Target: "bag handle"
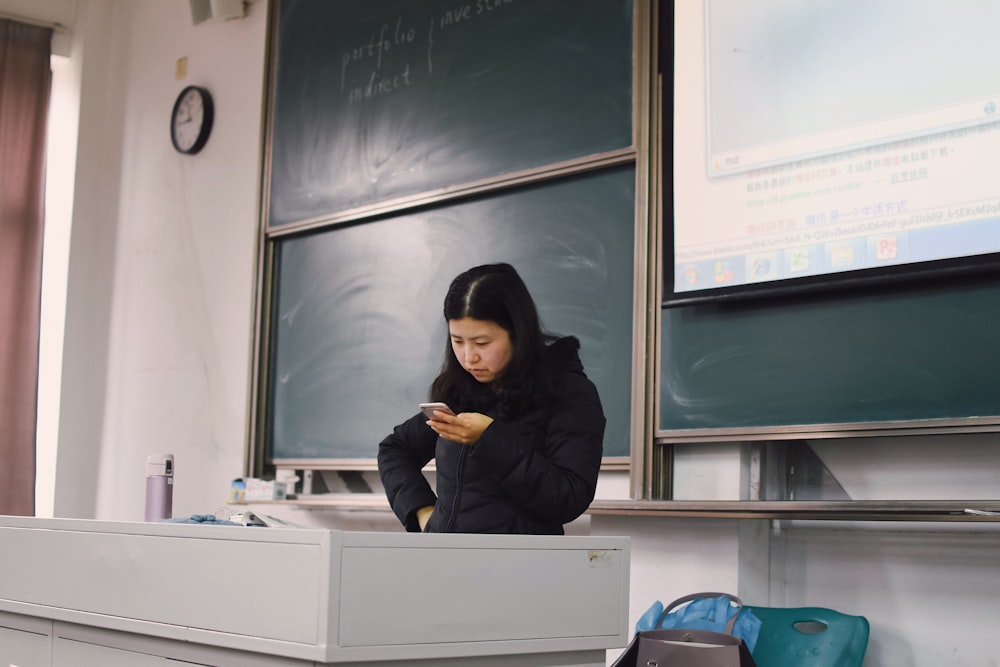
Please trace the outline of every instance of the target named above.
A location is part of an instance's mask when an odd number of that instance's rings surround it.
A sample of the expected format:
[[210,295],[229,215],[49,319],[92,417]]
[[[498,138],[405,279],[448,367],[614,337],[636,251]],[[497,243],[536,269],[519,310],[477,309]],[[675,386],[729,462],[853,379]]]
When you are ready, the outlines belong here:
[[675,600],[665,607],[653,627],[654,630],[660,629],[661,624],[669,613],[676,608],[681,606],[686,603],[701,598],[713,598],[724,597],[735,603],[737,607],[737,613],[730,617],[726,625],[726,633],[731,634],[738,616],[743,607],[743,603],[739,597],[727,593],[713,592],[702,592],[687,595]]

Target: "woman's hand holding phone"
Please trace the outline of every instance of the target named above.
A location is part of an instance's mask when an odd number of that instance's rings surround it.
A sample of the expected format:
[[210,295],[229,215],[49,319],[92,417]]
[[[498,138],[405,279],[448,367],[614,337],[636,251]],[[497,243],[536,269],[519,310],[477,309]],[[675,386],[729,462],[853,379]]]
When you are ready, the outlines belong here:
[[423,403],[419,406],[424,415],[428,417],[428,425],[443,438],[460,444],[471,445],[478,441],[485,429],[494,421],[491,417],[478,413],[463,413],[457,416],[445,403]]

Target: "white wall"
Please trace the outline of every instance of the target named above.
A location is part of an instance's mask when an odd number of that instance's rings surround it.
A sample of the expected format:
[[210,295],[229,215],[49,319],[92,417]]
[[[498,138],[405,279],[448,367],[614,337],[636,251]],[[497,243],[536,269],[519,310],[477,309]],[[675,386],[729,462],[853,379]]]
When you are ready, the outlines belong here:
[[[192,26],[188,1],[124,2],[117,0],[81,0],[75,35],[79,48],[71,58],[82,58],[83,92],[71,252],[54,513],[60,516],[142,520],[146,455],[173,452],[177,471],[174,508],[177,515],[210,512],[224,502],[230,481],[242,473],[245,446],[258,221],[266,2],[250,4],[246,18]],[[215,125],[207,146],[196,156],[180,155],[172,148],[168,132],[170,111],[180,90],[191,83],[207,87],[214,94]],[[187,77],[175,79],[176,62],[187,57]]]
[[[176,455],[175,515],[210,513],[226,501],[230,480],[242,473],[246,439],[260,178],[266,1],[256,0],[243,20],[191,26],[187,0],[79,0],[71,59],[80,77],[79,145],[76,161],[53,511],[56,516],[134,521],[143,519],[145,456],[162,451]],[[740,592],[752,604],[827,606],[870,617],[873,630],[867,667],[979,665],[1000,663],[1000,653],[989,641],[992,625],[1000,615],[1000,542],[996,529],[941,525],[815,524],[593,516],[574,529],[633,537],[630,624],[653,602],[705,589]],[[970,491],[966,497],[997,497],[997,436],[987,435],[966,448],[971,438],[948,437],[931,443],[931,450],[958,453],[946,466],[913,438],[893,440],[893,455],[870,466],[872,441],[841,442],[831,459],[856,491],[874,494],[883,478],[921,498],[935,477],[927,466],[949,476],[965,455],[971,462],[948,492]],[[739,475],[735,446],[687,449],[678,461],[677,491],[690,499],[736,498]],[[168,114],[179,89],[193,82],[210,88],[216,101],[216,129],[203,152],[194,157],[175,154],[168,137]],[[298,523],[356,530],[400,530],[392,516],[383,512],[312,511],[270,507],[264,510]],[[628,484],[610,478],[602,484],[602,497],[625,496]],[[176,60],[188,57],[188,77],[175,80]],[[922,451],[919,470],[906,463],[909,448]],[[932,620],[939,611],[947,616],[939,625]]]

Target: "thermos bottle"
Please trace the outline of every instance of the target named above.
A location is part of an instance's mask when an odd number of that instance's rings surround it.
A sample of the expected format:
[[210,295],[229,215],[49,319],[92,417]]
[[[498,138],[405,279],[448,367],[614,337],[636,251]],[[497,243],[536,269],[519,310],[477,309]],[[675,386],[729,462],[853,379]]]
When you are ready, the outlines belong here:
[[173,454],[155,454],[147,457],[145,520],[154,522],[172,517],[172,502],[174,463]]

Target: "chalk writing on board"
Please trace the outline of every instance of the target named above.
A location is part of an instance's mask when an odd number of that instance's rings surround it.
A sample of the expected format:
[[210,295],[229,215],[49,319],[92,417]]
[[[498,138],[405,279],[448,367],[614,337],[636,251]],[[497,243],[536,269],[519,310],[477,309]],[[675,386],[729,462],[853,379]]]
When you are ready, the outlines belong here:
[[[389,53],[413,44],[417,37],[416,29],[404,23],[403,17],[398,17],[393,24],[384,22],[376,33],[372,33],[369,40],[353,47],[343,53],[341,60],[341,77],[340,90],[347,93],[349,102],[353,103],[382,93],[386,93],[411,85],[410,62],[403,61],[401,69],[388,73],[382,70],[384,56],[387,61]],[[353,64],[360,64],[372,68],[365,72],[359,85],[348,84],[348,67]],[[352,77],[352,81],[359,81],[358,77]]]
[[270,162],[269,228],[310,220],[380,202],[632,146],[633,0],[286,0],[281,0],[274,58],[273,152]]
[[[475,4],[467,3],[460,5],[453,9],[445,10],[438,19],[438,25],[442,30],[471,20],[476,17],[485,15],[502,6],[512,4],[514,0],[476,0]],[[433,51],[435,22],[433,18],[429,23],[427,56],[428,72],[433,75]]]
[[410,64],[421,53],[426,62],[426,72],[429,77],[434,75],[434,51],[436,33],[464,26],[481,17],[486,17],[504,6],[513,4],[514,0],[477,0],[473,3],[464,3],[443,11],[439,16],[427,19],[427,32],[422,38],[412,23],[403,16],[398,16],[383,23],[364,40],[351,46],[340,57],[340,92],[346,96],[349,104],[357,103],[411,86],[414,81],[416,68]]

